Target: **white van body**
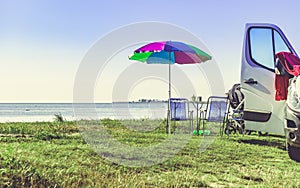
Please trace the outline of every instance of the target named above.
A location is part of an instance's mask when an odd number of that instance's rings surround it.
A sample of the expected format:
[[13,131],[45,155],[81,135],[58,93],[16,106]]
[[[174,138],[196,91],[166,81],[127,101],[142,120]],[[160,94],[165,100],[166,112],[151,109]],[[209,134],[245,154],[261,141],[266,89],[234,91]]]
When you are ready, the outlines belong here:
[[[245,129],[263,132],[267,132],[279,135],[286,135],[286,146],[290,158],[300,163],[300,79],[300,75],[296,77],[292,75],[288,75],[288,93],[287,100],[276,101],[275,96],[276,92],[275,87],[275,72],[276,68],[279,68],[276,63],[275,55],[279,52],[288,52],[297,57],[299,57],[280,28],[272,24],[256,23],[246,24],[246,26],[242,56],[241,77],[241,91],[244,96],[244,107],[243,111],[244,117]],[[286,84],[279,83],[281,87]]]
[[276,53],[283,51],[289,52],[297,54],[279,27],[272,24],[252,23],[246,25],[243,50],[242,55],[241,78],[241,90],[245,97],[244,111],[245,129],[272,133],[280,135],[284,135],[284,130],[286,119],[286,100],[278,101],[275,100],[275,61],[274,57]]

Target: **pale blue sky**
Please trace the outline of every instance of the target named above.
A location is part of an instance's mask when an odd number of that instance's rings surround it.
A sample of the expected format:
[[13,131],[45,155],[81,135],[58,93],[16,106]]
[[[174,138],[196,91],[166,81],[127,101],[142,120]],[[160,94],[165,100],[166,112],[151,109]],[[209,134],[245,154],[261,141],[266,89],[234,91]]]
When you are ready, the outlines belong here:
[[225,1],[215,0],[203,1],[205,0],[169,1],[154,0],[150,1],[123,1],[119,0],[99,1],[81,1],[67,0],[63,1],[55,0],[50,1],[42,0],[0,0],[0,84],[1,88],[0,97],[0,102],[72,102],[74,78],[80,62],[90,46],[96,42],[100,37],[121,26],[137,22],[150,21],[159,21],[174,24],[184,28],[193,33],[203,41],[220,67],[223,74],[226,89],[239,80],[241,54],[245,23],[250,22],[267,22],[276,24],[283,30],[296,50],[300,50],[300,35],[299,12],[300,2],[296,0],[261,0],[243,1],[229,0]]

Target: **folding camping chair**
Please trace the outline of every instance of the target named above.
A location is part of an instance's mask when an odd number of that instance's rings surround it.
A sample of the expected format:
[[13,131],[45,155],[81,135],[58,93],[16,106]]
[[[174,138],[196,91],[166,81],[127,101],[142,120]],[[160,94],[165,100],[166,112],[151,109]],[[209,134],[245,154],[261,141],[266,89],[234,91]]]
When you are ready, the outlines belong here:
[[228,119],[226,124],[225,133],[229,136],[230,133],[234,133],[237,131],[240,133],[244,134],[245,133],[244,116],[244,111],[243,113],[244,105],[244,101],[245,101],[243,93],[240,90],[240,84],[234,84],[232,88],[229,90],[228,95],[230,106],[229,114],[228,115]]
[[[220,133],[222,137],[225,123],[226,125],[228,114],[229,106],[229,102],[228,97],[216,96],[212,96],[208,98],[207,104],[205,109],[201,111],[200,117],[202,120],[202,130],[203,136],[205,133],[210,134],[211,134],[211,131],[205,130],[205,123],[209,122],[216,123],[220,123]],[[197,132],[199,132],[200,127],[197,127]],[[211,126],[211,128],[215,128],[213,127]]]
[[193,126],[193,111],[190,111],[189,105],[189,101],[187,99],[183,98],[171,98],[170,101],[171,119],[171,123],[173,120],[174,124],[174,131],[176,128],[176,122],[179,121],[189,121],[189,128],[190,130]]
[[245,134],[244,116],[243,110],[242,107],[244,103],[244,98],[239,105],[235,108],[234,109],[231,105],[229,111],[225,129],[224,131],[229,137],[229,134],[234,133],[237,131],[240,133]]

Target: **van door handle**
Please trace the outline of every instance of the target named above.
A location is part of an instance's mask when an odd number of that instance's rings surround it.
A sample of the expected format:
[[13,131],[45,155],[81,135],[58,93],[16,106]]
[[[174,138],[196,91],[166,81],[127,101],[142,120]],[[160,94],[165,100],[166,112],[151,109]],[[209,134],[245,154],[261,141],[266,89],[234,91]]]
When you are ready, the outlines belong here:
[[244,81],[244,83],[249,84],[258,84],[258,82],[252,78],[248,78],[250,79]]

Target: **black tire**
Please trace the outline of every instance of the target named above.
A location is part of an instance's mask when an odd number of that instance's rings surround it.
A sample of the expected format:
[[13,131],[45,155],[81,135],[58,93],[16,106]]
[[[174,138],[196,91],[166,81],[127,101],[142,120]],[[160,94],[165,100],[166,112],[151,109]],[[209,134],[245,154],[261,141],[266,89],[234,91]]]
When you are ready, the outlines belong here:
[[[237,126],[237,129],[240,134],[245,134],[246,131],[245,129],[244,121],[238,121],[239,125]],[[240,126],[239,126],[240,125]]]
[[288,153],[288,154],[290,158],[291,159],[297,162],[300,162],[300,148],[295,147],[291,146],[289,144],[287,145]]
[[233,125],[229,125],[231,126],[226,127],[224,132],[226,133],[224,134],[233,134],[231,133],[235,134],[236,133],[236,129]]
[[267,136],[268,134],[268,132],[264,132],[258,131],[259,136]]

